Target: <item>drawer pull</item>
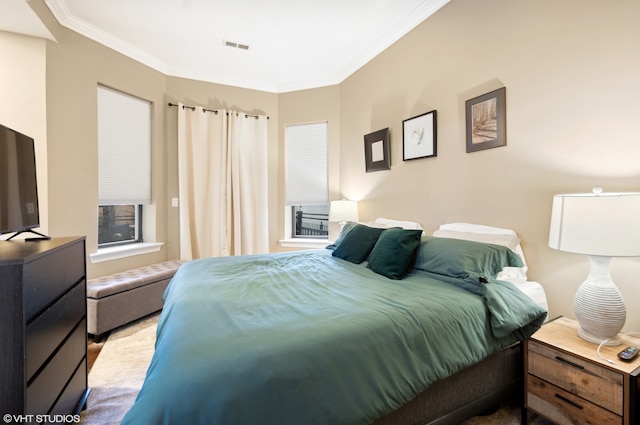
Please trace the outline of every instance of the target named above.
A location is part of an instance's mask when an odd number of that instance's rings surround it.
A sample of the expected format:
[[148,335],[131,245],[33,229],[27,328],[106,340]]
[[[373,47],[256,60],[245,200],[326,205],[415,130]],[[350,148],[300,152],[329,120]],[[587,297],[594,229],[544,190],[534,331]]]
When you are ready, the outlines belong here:
[[578,364],[565,359],[559,356],[556,356],[555,359],[559,361],[575,368],[583,370],[584,368],[584,366]]
[[582,410],[583,408],[584,407],[580,405],[565,397],[561,395],[556,393],[554,396],[559,399],[577,408]]

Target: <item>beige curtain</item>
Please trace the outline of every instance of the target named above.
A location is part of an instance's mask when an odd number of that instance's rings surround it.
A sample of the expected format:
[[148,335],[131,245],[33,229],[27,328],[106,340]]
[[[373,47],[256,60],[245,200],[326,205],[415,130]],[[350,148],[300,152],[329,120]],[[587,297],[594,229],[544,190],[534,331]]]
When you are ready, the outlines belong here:
[[267,151],[267,118],[263,116],[254,117],[241,113],[221,110],[217,113],[206,111],[201,107],[190,108],[178,103],[178,129],[180,228],[180,256],[185,260],[210,257],[264,253],[268,252]]

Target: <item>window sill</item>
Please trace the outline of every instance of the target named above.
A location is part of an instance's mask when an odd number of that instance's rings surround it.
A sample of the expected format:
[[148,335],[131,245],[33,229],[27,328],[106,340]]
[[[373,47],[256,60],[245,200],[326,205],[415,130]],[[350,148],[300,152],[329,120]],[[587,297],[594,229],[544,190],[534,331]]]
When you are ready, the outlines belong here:
[[124,258],[137,255],[158,252],[164,244],[162,243],[142,242],[140,243],[135,243],[105,248],[101,248],[95,253],[89,255],[92,264]]
[[323,248],[330,244],[330,241],[327,239],[314,239],[293,238],[289,239],[279,240],[281,247],[292,248],[305,248],[318,249]]

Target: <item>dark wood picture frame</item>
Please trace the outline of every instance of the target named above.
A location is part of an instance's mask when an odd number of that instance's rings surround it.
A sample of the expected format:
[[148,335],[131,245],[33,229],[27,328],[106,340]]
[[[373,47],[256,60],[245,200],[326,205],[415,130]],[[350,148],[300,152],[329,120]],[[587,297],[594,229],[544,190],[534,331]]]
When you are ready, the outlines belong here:
[[434,110],[411,118],[403,120],[403,161],[429,157],[437,157],[437,112]]
[[366,173],[390,169],[390,155],[389,128],[385,128],[368,134],[364,136],[365,157]]
[[498,89],[466,101],[466,153],[473,152],[507,145],[506,144],[506,87]]

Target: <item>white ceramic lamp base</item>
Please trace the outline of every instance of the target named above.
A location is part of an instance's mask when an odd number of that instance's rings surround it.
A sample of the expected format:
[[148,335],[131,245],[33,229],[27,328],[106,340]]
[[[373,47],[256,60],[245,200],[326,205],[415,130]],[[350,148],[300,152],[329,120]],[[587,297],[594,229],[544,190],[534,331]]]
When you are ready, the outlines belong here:
[[610,277],[609,268],[611,257],[601,256],[589,256],[590,266],[590,272],[585,282],[579,288],[574,299],[574,309],[579,326],[578,335],[583,339],[594,343],[614,346],[622,343],[617,336],[626,321],[626,310],[622,296]]

